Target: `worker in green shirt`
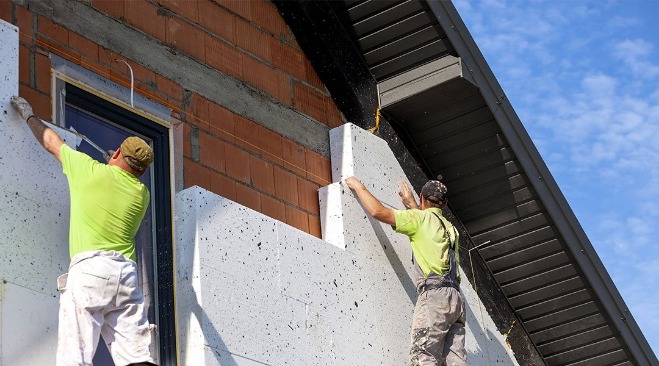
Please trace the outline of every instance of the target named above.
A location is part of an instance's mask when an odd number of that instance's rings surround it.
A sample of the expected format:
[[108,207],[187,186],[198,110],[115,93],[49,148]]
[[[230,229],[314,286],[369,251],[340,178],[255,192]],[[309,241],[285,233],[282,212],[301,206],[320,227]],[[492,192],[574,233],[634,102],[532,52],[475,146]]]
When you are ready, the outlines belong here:
[[142,221],[150,200],[149,191],[138,179],[153,161],[153,151],[143,139],[129,136],[111,156],[106,164],[99,163],[85,154],[74,150],[64,144],[60,136],[32,114],[32,109],[25,99],[14,96],[12,103],[26,123],[40,144],[61,163],[69,184],[70,194],[70,218],[69,247],[71,260],[68,274],[58,277],[58,288],[61,292],[59,316],[58,342],[56,366],[91,366],[101,334],[116,365],[155,365],[155,357],[153,353],[154,327],[149,324],[144,305],[144,297],[139,287],[136,266],[135,235]]
[[374,218],[393,227],[396,232],[409,236],[413,254],[416,272],[415,284],[418,292],[412,323],[410,362],[411,366],[461,366],[466,365],[465,336],[465,299],[459,289],[458,252],[458,233],[454,226],[442,215],[442,210],[448,203],[446,196],[447,190],[446,186],[438,180],[430,180],[422,187],[419,207],[410,189],[403,181],[399,194],[403,203],[407,210],[396,210],[386,207],[368,191],[366,187],[355,177],[349,177],[344,181],[356,194],[364,209]]

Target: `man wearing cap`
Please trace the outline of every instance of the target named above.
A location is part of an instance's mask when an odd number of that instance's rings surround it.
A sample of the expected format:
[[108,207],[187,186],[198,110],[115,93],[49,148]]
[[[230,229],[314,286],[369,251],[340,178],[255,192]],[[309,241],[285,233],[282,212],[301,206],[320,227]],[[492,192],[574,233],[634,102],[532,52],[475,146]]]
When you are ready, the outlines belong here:
[[59,135],[31,113],[32,109],[24,98],[14,97],[12,102],[40,144],[61,163],[70,187],[70,214],[69,247],[71,260],[68,274],[58,277],[58,288],[61,292],[59,317],[58,344],[56,366],[91,365],[100,335],[102,335],[116,365],[154,365],[155,359],[151,352],[153,343],[154,330],[148,321],[144,305],[144,297],[139,287],[136,266],[135,235],[145,214],[150,198],[150,192],[138,179],[153,161],[153,151],[143,139],[129,136],[111,156],[106,164],[99,163],[85,154],[74,150],[64,144]]
[[410,360],[411,366],[442,365],[453,366],[466,365],[465,336],[465,300],[459,289],[458,252],[458,233],[454,226],[442,215],[442,210],[447,204],[447,187],[438,180],[430,180],[423,186],[418,206],[410,189],[404,181],[401,185],[400,198],[407,210],[396,210],[385,207],[378,199],[374,197],[360,181],[354,177],[349,177],[345,181],[349,188],[355,191],[359,200],[366,211],[374,218],[393,227],[395,231],[408,236],[412,247],[416,273],[415,283],[418,294],[413,316],[412,325]]

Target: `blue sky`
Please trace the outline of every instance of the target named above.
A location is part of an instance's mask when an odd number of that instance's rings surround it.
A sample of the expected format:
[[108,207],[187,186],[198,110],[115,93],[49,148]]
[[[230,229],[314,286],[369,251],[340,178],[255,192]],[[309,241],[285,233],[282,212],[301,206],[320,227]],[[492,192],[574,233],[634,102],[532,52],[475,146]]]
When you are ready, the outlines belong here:
[[454,4],[560,187],[621,294],[655,353],[659,352],[659,189],[659,1],[570,1],[454,0]]

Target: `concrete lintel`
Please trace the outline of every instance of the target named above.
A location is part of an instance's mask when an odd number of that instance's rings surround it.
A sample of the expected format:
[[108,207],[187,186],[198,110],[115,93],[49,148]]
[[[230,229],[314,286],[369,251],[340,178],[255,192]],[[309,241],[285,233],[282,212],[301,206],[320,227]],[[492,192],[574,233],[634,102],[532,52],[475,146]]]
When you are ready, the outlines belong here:
[[290,108],[244,84],[239,80],[230,77],[172,49],[149,36],[113,19],[94,9],[87,2],[60,0],[13,0],[18,4],[28,7],[34,12],[64,26],[70,30],[83,35],[94,42],[144,66],[226,108],[309,148],[325,156],[329,156],[329,146],[328,127]]
[[[130,108],[130,89],[111,81],[96,73],[56,55],[51,55],[51,68],[60,75],[64,75],[69,78],[74,79],[78,82],[88,87],[93,89],[106,97],[115,99],[123,103],[126,108]],[[171,127],[171,118],[170,109],[141,95],[135,94],[133,98],[134,109],[144,112],[149,115],[158,119],[168,127]],[[52,121],[57,121],[56,115]]]
[[378,86],[381,98],[381,106],[384,107],[392,104],[456,78],[463,78],[475,85],[470,73],[465,68],[460,57],[446,56],[439,59],[413,69],[379,83]]

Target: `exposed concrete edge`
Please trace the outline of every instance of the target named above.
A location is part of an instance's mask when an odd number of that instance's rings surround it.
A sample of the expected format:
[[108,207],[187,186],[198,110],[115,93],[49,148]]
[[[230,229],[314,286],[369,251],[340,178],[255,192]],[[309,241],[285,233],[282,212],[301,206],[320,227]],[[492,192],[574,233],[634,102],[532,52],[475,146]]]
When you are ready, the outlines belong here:
[[101,46],[110,49],[171,80],[234,112],[258,123],[324,156],[329,157],[329,127],[322,124],[286,106],[237,80],[184,55],[142,33],[123,24],[99,12],[85,2],[62,0],[13,0],[18,4],[27,7],[32,11],[84,36]]

